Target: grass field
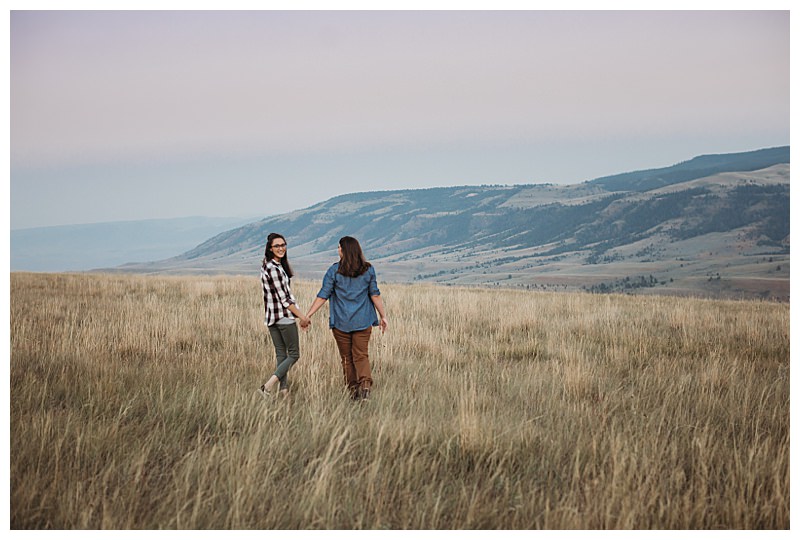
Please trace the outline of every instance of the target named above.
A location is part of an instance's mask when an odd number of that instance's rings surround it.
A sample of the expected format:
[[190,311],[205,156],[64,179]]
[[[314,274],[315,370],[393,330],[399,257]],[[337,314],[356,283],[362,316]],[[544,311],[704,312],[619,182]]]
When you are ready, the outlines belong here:
[[[159,277],[87,274],[11,274],[10,461],[12,529],[728,529],[789,529],[789,305],[785,303],[718,301],[652,296],[597,295],[382,284],[390,325],[387,334],[373,333],[371,356],[375,383],[372,401],[358,406],[346,399],[335,344],[327,326],[327,307],[315,316],[311,330],[301,335],[302,357],[290,373],[291,399],[264,400],[256,391],[275,365],[264,324],[259,277]],[[319,284],[299,281],[293,285],[302,310],[308,309]]]

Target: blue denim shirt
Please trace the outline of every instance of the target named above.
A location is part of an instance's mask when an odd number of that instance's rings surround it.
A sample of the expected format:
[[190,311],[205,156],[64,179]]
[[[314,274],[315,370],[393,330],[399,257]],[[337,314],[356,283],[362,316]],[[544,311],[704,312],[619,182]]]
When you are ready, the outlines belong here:
[[339,263],[334,263],[327,271],[323,279],[322,286],[316,297],[329,300],[329,326],[344,332],[351,332],[363,330],[371,326],[380,325],[371,297],[380,295],[374,267],[370,266],[366,272],[355,278],[348,277],[338,273]]

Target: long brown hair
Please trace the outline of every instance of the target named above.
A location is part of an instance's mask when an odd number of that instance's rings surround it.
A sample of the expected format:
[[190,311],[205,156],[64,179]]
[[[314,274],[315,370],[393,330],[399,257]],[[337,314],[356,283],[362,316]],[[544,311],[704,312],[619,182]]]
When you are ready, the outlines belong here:
[[[264,258],[262,262],[262,268],[266,268],[268,262],[275,259],[276,257],[272,250],[272,244],[275,239],[282,239],[285,244],[286,240],[281,234],[275,233],[270,233],[267,239]],[[288,260],[288,252],[285,252],[283,257],[280,260],[281,265],[289,278],[290,278],[294,275]]]
[[365,258],[359,243],[355,238],[348,236],[344,236],[338,241],[342,251],[338,269],[338,273],[348,277],[356,277],[362,275],[371,265]]

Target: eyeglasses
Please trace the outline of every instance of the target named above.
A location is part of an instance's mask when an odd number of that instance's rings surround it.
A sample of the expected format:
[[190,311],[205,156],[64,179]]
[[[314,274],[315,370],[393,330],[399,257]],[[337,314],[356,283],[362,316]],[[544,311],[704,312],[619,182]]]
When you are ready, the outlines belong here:
[[272,249],[285,249],[287,246],[288,245],[284,243],[282,244],[274,244],[272,245]]

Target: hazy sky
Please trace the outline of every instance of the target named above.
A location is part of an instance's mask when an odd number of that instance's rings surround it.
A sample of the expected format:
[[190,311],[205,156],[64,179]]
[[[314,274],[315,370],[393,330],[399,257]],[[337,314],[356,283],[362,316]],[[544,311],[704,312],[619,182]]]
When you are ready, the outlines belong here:
[[576,183],[609,174],[665,166],[702,154],[736,152],[789,144],[789,11],[435,11],[253,11],[12,11],[10,17],[10,199],[11,228],[194,215],[259,217],[290,211],[348,192],[467,184]]

